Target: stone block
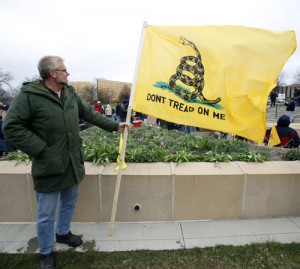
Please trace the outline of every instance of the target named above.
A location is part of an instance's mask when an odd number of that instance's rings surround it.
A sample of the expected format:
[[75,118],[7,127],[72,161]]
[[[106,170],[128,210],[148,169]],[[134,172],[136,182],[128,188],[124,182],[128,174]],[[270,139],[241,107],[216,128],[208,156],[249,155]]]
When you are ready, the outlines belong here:
[[[126,221],[131,222],[146,221],[167,221],[172,219],[172,204],[173,178],[170,163],[157,163],[153,164],[147,163],[129,163],[127,169],[122,171],[121,181],[118,201],[115,221]],[[111,220],[111,215],[117,179],[117,172],[114,170],[117,164],[111,164],[103,168],[101,175],[101,195],[102,221],[106,222]],[[140,209],[136,210],[134,209],[135,205],[140,205]]]
[[227,219],[241,218],[242,214],[242,208],[244,181],[244,174],[236,163],[183,163],[174,167],[175,180],[174,195],[174,221],[185,220]]
[[32,202],[30,192],[28,173],[31,166],[23,164],[17,165],[17,163],[13,161],[1,161],[0,164],[0,222],[29,222],[33,221],[32,208]]
[[90,163],[85,163],[86,173],[85,178],[80,185],[80,192],[78,201],[77,205],[75,209],[73,220],[75,222],[101,222],[101,216],[100,193],[100,180],[99,176],[103,168],[103,166]]
[[300,216],[300,197],[299,193],[300,187],[300,162],[296,161],[279,161],[277,162],[267,162],[259,164],[249,163],[239,163],[246,176],[245,179],[245,188],[243,212],[243,217],[246,218],[277,217],[288,216]]

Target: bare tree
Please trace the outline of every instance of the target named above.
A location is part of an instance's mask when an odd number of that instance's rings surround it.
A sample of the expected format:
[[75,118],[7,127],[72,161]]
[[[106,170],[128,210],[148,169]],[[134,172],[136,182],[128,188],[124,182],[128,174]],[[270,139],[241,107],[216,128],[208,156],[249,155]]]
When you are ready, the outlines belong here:
[[11,98],[10,97],[7,91],[2,89],[0,89],[0,102],[5,103],[3,104],[9,103]]
[[96,84],[92,84],[89,88],[88,86],[90,97],[89,95],[90,99],[90,103],[95,103],[98,99],[98,91],[97,86]]
[[35,75],[30,78],[31,77],[26,77],[18,86],[14,88],[10,87],[10,88],[6,90],[7,96],[7,102],[10,103],[10,102],[20,91],[22,87],[22,84],[28,82],[32,82],[40,78],[39,77],[38,75]]
[[4,103],[8,103],[10,102],[12,98],[11,97],[10,92],[12,88],[11,89],[10,81],[13,80],[14,77],[12,76],[10,72],[4,72],[0,67],[0,101]]
[[31,82],[35,81],[41,78],[40,77],[39,75],[35,75],[33,76],[30,78],[31,77],[26,77],[23,81],[22,83]]
[[124,100],[128,101],[130,97],[130,93],[131,91],[128,85],[125,84],[122,88],[121,92],[119,93],[118,100],[120,101]]
[[101,100],[102,103],[111,103],[111,91],[108,89],[106,90],[101,93],[101,97],[98,99]]
[[15,96],[20,92],[20,88],[18,87],[13,87],[15,88],[11,88],[7,90],[7,93],[9,97],[8,98],[8,102],[10,103]]
[[1,67],[0,69],[0,88],[1,90],[5,90],[5,88],[9,88],[11,87],[10,85],[10,81],[13,80],[14,77],[12,76],[10,72],[6,72],[2,71]]
[[88,103],[91,104],[95,103],[98,99],[98,95],[97,86],[94,84],[92,84],[92,85],[84,87],[85,88],[76,89],[77,92],[80,97]]
[[293,76],[293,84],[300,84],[300,68],[299,66]]
[[276,81],[277,81],[277,86],[282,86],[286,85],[286,80],[287,76],[285,71],[282,71],[279,75]]

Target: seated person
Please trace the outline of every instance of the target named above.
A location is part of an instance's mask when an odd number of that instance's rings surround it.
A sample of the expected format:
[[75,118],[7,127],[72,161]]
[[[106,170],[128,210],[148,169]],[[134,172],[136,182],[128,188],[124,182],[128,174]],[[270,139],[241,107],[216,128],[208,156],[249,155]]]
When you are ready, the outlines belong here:
[[16,149],[5,137],[2,129],[3,121],[2,115],[2,111],[0,108],[0,158],[2,155],[6,155],[7,153],[12,151]]
[[7,145],[5,141],[4,136],[2,129],[2,125],[3,121],[2,122],[2,117],[0,114],[0,156],[4,155],[3,154],[8,152],[8,150]]
[[9,107],[9,106],[7,103],[6,105],[0,102],[0,109],[4,111],[7,111]]
[[[300,142],[299,136],[297,132],[297,131],[290,127],[289,128],[290,122],[290,117],[286,115],[282,115],[278,120],[277,122],[276,129],[281,142],[280,144],[276,145],[276,147],[283,147],[287,148],[298,147]],[[267,131],[266,136],[267,140],[269,139],[271,129]]]
[[3,154],[7,154],[8,151],[7,146],[3,138],[0,137],[0,158]]

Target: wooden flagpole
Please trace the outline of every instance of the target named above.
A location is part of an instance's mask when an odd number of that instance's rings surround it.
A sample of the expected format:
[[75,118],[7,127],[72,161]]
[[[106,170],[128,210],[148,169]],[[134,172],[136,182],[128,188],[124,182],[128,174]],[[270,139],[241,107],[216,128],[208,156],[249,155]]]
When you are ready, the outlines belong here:
[[[122,171],[123,166],[125,157],[125,152],[128,134],[128,127],[125,127],[124,134],[123,143],[120,154],[120,160],[117,178],[115,190],[113,203],[111,216],[111,220],[109,228],[109,236],[112,236],[114,232],[114,227],[116,212],[118,199],[121,181]],[[126,123],[130,124],[131,113],[132,111],[131,107],[129,107],[127,112]]]
[[[117,178],[115,190],[113,203],[112,207],[111,220],[109,227],[109,231],[108,232],[109,236],[112,236],[114,232],[114,226],[117,207],[119,193],[121,181],[123,166],[125,159],[125,151],[127,142],[128,132],[128,127],[126,127],[125,126],[123,143],[120,155],[120,160]],[[143,41],[144,41],[145,30],[147,25],[144,21],[143,28],[140,42],[138,55],[135,69],[134,82],[132,86],[129,104],[127,113],[126,122],[129,126],[131,117],[132,111],[132,102],[135,90],[137,75],[138,70],[138,66],[140,59]]]

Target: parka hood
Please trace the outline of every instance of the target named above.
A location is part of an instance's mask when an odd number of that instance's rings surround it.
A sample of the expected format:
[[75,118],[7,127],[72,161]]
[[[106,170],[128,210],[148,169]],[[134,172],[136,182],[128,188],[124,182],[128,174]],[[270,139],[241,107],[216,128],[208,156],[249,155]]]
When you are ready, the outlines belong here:
[[36,80],[34,81],[24,82],[22,86],[23,86],[22,88],[34,87],[35,88],[43,87],[43,81],[41,80]]
[[288,127],[290,124],[290,120],[289,116],[285,115],[283,115],[278,119],[277,124],[277,126],[282,127]]
[[[44,85],[43,80],[34,80],[36,81],[27,82],[23,83],[22,91],[26,91],[38,93],[43,93],[50,94],[50,93]],[[64,87],[65,89],[67,88],[69,92],[70,90],[73,91],[73,87],[71,86],[66,86]]]
[[51,95],[51,94],[44,85],[42,80],[38,80],[34,81],[28,82],[23,83],[23,85],[21,91],[34,93],[37,94],[42,94]]

